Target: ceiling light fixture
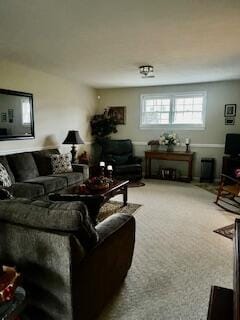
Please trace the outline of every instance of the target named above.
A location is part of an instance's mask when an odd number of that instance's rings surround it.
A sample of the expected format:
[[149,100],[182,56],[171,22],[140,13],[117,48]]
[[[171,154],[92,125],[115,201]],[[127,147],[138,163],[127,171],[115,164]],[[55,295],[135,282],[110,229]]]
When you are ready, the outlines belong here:
[[139,67],[139,70],[140,74],[144,75],[141,77],[143,78],[152,78],[155,76],[152,74],[154,70],[153,66],[149,65],[143,65]]

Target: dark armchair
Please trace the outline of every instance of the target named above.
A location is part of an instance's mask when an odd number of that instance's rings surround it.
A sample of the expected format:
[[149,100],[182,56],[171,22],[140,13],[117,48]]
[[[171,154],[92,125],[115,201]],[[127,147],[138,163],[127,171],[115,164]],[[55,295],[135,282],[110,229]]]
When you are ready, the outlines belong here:
[[113,176],[118,179],[127,179],[131,181],[136,181],[142,179],[142,167],[141,165],[142,159],[133,155],[133,148],[132,143],[130,139],[118,140],[113,140],[105,140],[102,144],[102,150],[101,159],[107,163],[105,164],[112,164],[113,168]]

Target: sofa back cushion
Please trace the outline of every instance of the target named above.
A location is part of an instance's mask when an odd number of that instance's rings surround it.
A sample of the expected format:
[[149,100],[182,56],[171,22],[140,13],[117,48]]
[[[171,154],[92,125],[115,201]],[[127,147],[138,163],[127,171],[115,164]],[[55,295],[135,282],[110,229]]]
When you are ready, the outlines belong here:
[[15,179],[13,174],[9,166],[9,164],[7,160],[6,156],[0,156],[0,163],[4,166],[7,171],[10,178],[12,184],[15,183]]
[[86,206],[81,201],[69,202],[60,202],[44,201],[40,200],[32,201],[28,199],[19,199],[5,200],[0,201],[0,220],[6,221],[12,223],[38,229],[42,230],[72,233],[78,238],[85,249],[89,249],[97,243],[98,239],[98,235],[90,220]]
[[32,153],[26,152],[27,153],[22,153],[7,155],[7,159],[10,167],[14,175],[16,181],[19,182],[35,178],[35,177],[39,176],[38,168],[37,168],[36,164],[32,155]]
[[32,152],[32,154],[36,163],[39,173],[40,176],[44,176],[52,174],[51,156],[55,154],[59,154],[59,150],[57,149],[46,149],[48,150],[43,150]]

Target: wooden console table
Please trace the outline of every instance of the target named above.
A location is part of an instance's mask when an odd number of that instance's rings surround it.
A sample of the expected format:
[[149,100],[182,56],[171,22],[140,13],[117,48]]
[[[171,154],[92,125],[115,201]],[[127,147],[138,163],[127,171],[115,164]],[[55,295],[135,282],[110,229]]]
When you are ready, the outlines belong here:
[[191,181],[192,179],[192,167],[194,152],[177,152],[179,151],[174,152],[160,151],[145,151],[145,178],[152,178],[151,165],[152,158],[153,159],[163,160],[172,161],[183,161],[188,163],[188,172],[187,181]]

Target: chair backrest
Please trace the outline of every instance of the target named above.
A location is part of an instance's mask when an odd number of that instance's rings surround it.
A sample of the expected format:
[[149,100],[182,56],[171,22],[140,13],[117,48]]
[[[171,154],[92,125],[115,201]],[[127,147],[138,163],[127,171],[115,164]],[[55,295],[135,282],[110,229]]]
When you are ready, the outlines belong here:
[[104,141],[102,145],[102,153],[105,154],[121,155],[126,154],[132,154],[133,151],[132,142],[130,139],[118,140],[113,140],[109,139],[109,140]]

